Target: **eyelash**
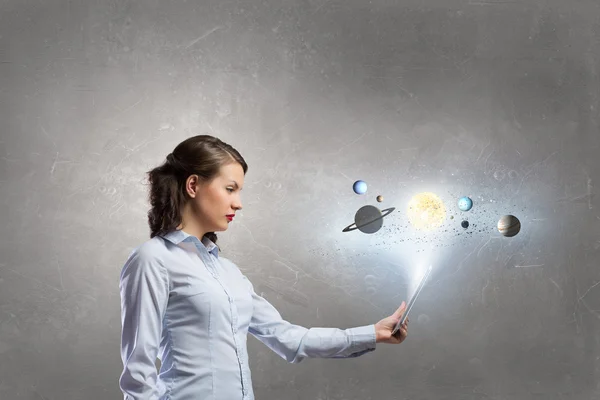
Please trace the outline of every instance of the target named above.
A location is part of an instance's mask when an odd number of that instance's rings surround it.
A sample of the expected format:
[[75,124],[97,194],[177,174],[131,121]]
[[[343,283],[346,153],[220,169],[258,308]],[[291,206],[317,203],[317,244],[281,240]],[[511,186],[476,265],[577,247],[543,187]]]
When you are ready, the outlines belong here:
[[235,190],[232,188],[227,188],[226,190],[230,192],[231,193]]

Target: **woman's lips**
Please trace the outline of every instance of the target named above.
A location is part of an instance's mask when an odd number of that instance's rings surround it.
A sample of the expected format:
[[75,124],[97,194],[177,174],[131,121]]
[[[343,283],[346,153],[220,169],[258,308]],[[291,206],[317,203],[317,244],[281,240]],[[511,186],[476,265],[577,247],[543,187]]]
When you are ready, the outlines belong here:
[[227,219],[231,222],[233,219],[235,215],[226,215]]

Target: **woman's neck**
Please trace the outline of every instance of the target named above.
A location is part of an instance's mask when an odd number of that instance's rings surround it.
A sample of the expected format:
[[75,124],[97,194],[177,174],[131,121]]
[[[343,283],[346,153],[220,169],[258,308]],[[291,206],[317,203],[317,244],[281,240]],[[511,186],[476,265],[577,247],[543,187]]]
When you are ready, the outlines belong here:
[[176,228],[182,230],[191,235],[197,237],[200,241],[208,231],[201,226],[194,217],[193,213],[190,207],[187,204],[182,213],[182,223]]

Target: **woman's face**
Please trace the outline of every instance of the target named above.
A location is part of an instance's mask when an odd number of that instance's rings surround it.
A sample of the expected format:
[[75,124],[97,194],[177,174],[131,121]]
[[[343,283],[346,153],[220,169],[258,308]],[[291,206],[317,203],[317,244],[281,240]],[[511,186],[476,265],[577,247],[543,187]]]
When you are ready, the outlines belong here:
[[223,165],[215,178],[208,182],[200,182],[196,181],[195,195],[192,199],[192,204],[197,221],[201,228],[206,232],[224,231],[228,228],[228,224],[232,221],[236,211],[242,208],[240,193],[242,189],[244,181],[244,172],[242,166],[236,162]]

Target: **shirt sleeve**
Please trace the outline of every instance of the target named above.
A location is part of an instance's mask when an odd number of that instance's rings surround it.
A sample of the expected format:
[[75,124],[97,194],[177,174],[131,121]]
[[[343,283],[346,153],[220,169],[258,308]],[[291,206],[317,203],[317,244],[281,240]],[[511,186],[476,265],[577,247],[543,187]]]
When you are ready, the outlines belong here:
[[251,334],[284,359],[291,363],[298,363],[305,358],[353,358],[375,350],[376,346],[375,324],[342,330],[335,328],[307,328],[292,324],[284,320],[274,306],[262,297],[255,293],[253,286],[249,280],[244,276],[251,291],[253,304],[253,313],[249,328]]
[[162,322],[168,300],[169,287],[166,269],[153,257],[135,250],[126,262],[122,270],[120,280],[122,333],[121,338],[121,356],[124,368],[119,381],[125,400],[152,400],[160,398],[157,386],[157,373],[155,363],[157,357],[162,329]]

